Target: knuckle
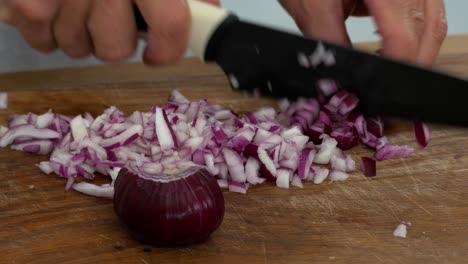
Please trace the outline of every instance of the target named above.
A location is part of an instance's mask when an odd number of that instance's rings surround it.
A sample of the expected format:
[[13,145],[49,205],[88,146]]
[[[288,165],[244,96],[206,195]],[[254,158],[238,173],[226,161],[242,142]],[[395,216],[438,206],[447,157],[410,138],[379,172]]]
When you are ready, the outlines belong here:
[[419,42],[417,36],[412,33],[411,31],[407,30],[396,29],[391,32],[382,31],[382,35],[384,39],[384,44],[385,48],[390,55],[398,59],[407,60],[411,60],[415,57],[418,52],[418,46]]
[[187,12],[175,12],[173,16],[169,16],[165,19],[163,19],[158,23],[161,23],[161,25],[156,25],[156,26],[161,28],[161,34],[165,35],[172,36],[172,38],[177,38],[182,35],[187,34],[189,28],[190,18],[190,14]]
[[417,46],[417,40],[416,36],[407,30],[402,30],[398,28],[393,31],[394,32],[390,32],[385,36],[389,39],[392,39],[399,43],[402,47],[406,47],[408,49],[412,49],[412,48]]
[[436,20],[429,21],[429,31],[433,38],[434,39],[438,41],[443,41],[447,35],[448,31],[448,24],[446,19],[434,19]]
[[[148,43],[160,43],[154,47],[147,48],[144,58],[144,62],[149,65],[164,65],[174,63],[183,55],[186,50],[187,44],[187,39],[189,31],[190,19],[190,14],[187,12],[179,12],[175,15],[161,20],[158,25],[155,25],[155,30],[150,33],[150,38],[155,42],[151,41]],[[153,52],[148,52],[149,49]]]
[[50,6],[44,5],[33,4],[29,1],[13,1],[12,6],[13,11],[23,17],[24,20],[30,23],[39,24],[46,24],[51,22],[53,18],[53,14],[50,9]]

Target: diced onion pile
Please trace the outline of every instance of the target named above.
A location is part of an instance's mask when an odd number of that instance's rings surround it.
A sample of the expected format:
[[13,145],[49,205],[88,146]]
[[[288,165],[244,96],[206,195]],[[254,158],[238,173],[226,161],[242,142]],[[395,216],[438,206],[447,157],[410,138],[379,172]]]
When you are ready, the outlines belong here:
[[[38,167],[46,174],[52,173],[67,179],[65,190],[73,189],[91,195],[112,198],[114,181],[120,169],[130,162],[136,162],[148,171],[170,170],[180,165],[205,166],[217,179],[220,186],[233,192],[246,193],[249,187],[269,181],[281,188],[287,188],[291,185],[302,188],[304,180],[319,184],[328,179],[332,181],[345,181],[356,166],[352,157],[344,152],[362,143],[376,150],[375,159],[380,160],[409,156],[414,150],[407,146],[390,145],[383,134],[384,126],[380,118],[366,118],[355,110],[359,100],[353,95],[343,90],[339,91],[332,80],[323,80],[318,83],[319,100],[300,98],[292,103],[286,100],[279,101],[279,112],[270,106],[240,115],[219,105],[210,104],[205,100],[191,102],[176,90],[170,95],[167,106],[155,106],[148,112],[136,111],[127,116],[115,107],[111,107],[95,118],[88,113],[74,117],[65,116],[50,111],[41,115],[31,114],[9,116],[9,127],[0,127],[0,146],[42,155],[50,155],[49,160],[39,163]],[[77,176],[92,180],[97,172],[112,177],[112,183],[99,186],[85,182],[75,183]],[[419,144],[425,146],[429,140],[429,130],[426,125],[419,122],[415,129]],[[368,158],[360,165],[366,175],[375,174],[375,160]]]

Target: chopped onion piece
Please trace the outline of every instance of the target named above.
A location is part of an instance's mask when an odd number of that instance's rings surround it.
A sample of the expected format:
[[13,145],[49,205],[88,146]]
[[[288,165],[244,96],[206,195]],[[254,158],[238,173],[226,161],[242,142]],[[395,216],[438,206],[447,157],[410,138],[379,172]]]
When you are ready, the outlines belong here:
[[281,137],[283,137],[285,139],[292,140],[294,137],[299,136],[303,136],[302,131],[296,126],[292,126],[292,127],[281,132]]
[[283,112],[287,110],[290,105],[290,101],[286,98],[284,98],[278,101],[278,106],[281,111],[283,111]]
[[[107,153],[105,149],[98,144],[88,139],[86,139],[81,142],[81,143],[83,147],[87,147],[88,153],[89,151],[89,157],[87,158],[94,160],[94,161],[99,160],[106,160],[107,158]],[[96,157],[93,157],[93,153],[92,153],[93,151],[95,156],[96,154]],[[90,151],[91,149],[92,151],[92,152]]]
[[308,68],[310,67],[310,63],[308,58],[305,53],[299,52],[297,55],[298,62],[301,67]]
[[259,175],[260,164],[258,160],[256,158],[250,157],[249,157],[246,162],[245,169],[246,178],[249,183],[254,185],[263,183],[266,179],[264,178],[260,178]]
[[54,120],[55,115],[49,110],[49,111],[43,114],[38,116],[36,122],[36,127],[39,128],[46,128],[50,126]]
[[190,147],[191,149],[195,149],[202,148],[202,145],[204,141],[204,138],[202,137],[193,137],[188,139],[184,142],[183,147]]
[[258,144],[259,144],[272,137],[273,135],[273,133],[268,131],[264,129],[258,129],[253,140],[253,143]]
[[36,139],[56,139],[60,137],[60,134],[52,130],[48,129],[40,129],[36,128],[32,125],[20,125],[9,129],[6,133],[1,136],[0,141],[0,147],[4,147],[12,143],[16,139],[22,137],[28,137]]
[[37,165],[41,170],[43,172],[48,175],[54,171],[54,170],[51,166],[49,161],[45,161],[41,162]]
[[368,118],[367,121],[367,131],[371,133],[377,137],[383,137],[384,125],[383,120],[382,122],[381,118]]
[[114,188],[110,186],[105,187],[92,184],[84,182],[79,182],[81,183],[74,184],[72,185],[72,189],[85,194],[104,198],[112,199],[114,194]]
[[307,148],[304,149],[303,149],[299,157],[298,175],[300,179],[306,179],[309,174],[316,152],[317,151],[315,149]]
[[68,177],[66,184],[64,189],[66,190],[64,191],[69,191],[73,184],[75,179],[74,177]]
[[347,155],[346,158],[346,170],[344,171],[348,172],[352,172],[356,170],[356,164],[353,158],[349,155]]
[[238,153],[230,149],[226,148],[225,147],[222,151],[232,180],[238,183],[242,183],[246,181],[246,177],[245,170],[242,158]]
[[326,59],[327,55],[327,52],[322,42],[319,42],[316,47],[313,53],[309,56],[310,63],[312,67],[316,67],[322,63],[325,57]]
[[210,172],[214,175],[218,174],[217,173],[216,169],[214,165],[214,157],[212,153],[206,153],[204,156],[204,160],[207,167]]
[[239,81],[238,80],[234,74],[229,74],[228,77],[229,80],[231,85],[234,89],[239,89],[240,87]]
[[168,123],[167,117],[163,109],[158,107],[156,107],[155,120],[155,128],[157,137],[160,145],[163,150],[171,149],[178,146],[176,137],[169,122]]
[[54,147],[54,143],[52,141],[48,140],[34,140],[26,142],[23,143],[10,145],[12,149],[41,155],[46,155],[51,153]]
[[276,186],[280,188],[290,189],[289,188],[289,186],[291,173],[289,170],[279,169],[278,171],[277,169],[276,180]]
[[216,166],[219,172],[219,173],[218,177],[222,179],[227,179],[228,177],[228,168],[226,164],[224,163],[218,163],[214,166]]
[[376,176],[376,161],[373,159],[366,157],[361,157],[361,170],[366,177],[371,177]]
[[7,109],[8,107],[8,94],[5,92],[0,92],[0,109]]
[[8,130],[8,128],[4,126],[0,126],[0,137],[2,137]]
[[359,99],[355,96],[351,94],[345,98],[339,106],[339,112],[341,115],[345,115],[349,113],[356,108],[359,103]]
[[429,144],[430,138],[430,130],[428,126],[424,123],[422,122],[415,122],[414,125],[414,131],[417,143],[422,147],[424,148],[425,147]]
[[190,101],[177,90],[173,89],[171,93],[168,100],[170,102],[178,103],[180,104],[189,103]]
[[264,148],[259,147],[257,151],[259,160],[261,161],[271,175],[276,175],[276,167],[273,161],[268,154]]
[[337,170],[332,170],[328,176],[331,181],[346,181],[344,180],[348,179],[349,176],[350,175],[345,172]]
[[344,90],[342,90],[333,95],[332,97],[328,103],[327,106],[328,108],[326,109],[331,109],[330,111],[334,112],[338,111],[339,107],[347,97],[351,96],[349,95],[351,94]]
[[249,184],[247,183],[241,183],[233,182],[229,182],[228,187],[230,192],[235,192],[239,193],[246,194],[249,187]]
[[300,178],[296,175],[294,175],[292,181],[291,180],[291,185],[299,188],[303,188],[303,184]]
[[347,171],[347,168],[346,159],[341,157],[336,156],[332,156],[331,159],[331,167],[334,169],[341,171]]
[[318,88],[321,93],[327,97],[332,95],[338,91],[338,87],[336,81],[329,79],[322,79],[317,82],[317,84]]
[[408,146],[404,145],[400,146],[396,145],[388,145],[390,144],[386,145],[380,149],[375,153],[375,158],[380,161],[388,159],[397,158],[405,158],[409,156],[413,153],[414,149]]
[[324,134],[320,137],[322,137],[322,143],[318,152],[315,156],[314,162],[318,164],[327,164],[330,162],[332,154],[337,145],[337,141],[333,138],[331,138],[327,135]]
[[258,124],[258,121],[254,114],[252,112],[248,112],[244,114],[246,115],[245,116],[250,123],[256,125]]
[[74,140],[78,142],[83,140],[84,138],[88,137],[88,133],[87,128],[89,125],[85,119],[83,119],[81,115],[77,115],[70,123],[70,127],[72,134]]
[[335,65],[336,61],[335,56],[332,52],[327,52],[323,59],[323,62],[325,66],[331,66]]
[[406,223],[402,222],[404,223],[399,224],[395,230],[394,229],[393,236],[402,238],[406,238],[408,233],[408,227],[411,226],[411,223]]
[[225,120],[230,119],[236,117],[234,113],[230,110],[219,110],[221,111],[217,111],[214,116],[217,120]]
[[314,184],[321,184],[329,175],[329,169],[325,168],[317,167],[318,166],[313,166],[312,168],[314,172],[313,181]]
[[220,188],[227,188],[229,187],[228,182],[227,180],[223,179],[218,179],[217,182]]
[[299,136],[294,136],[291,140],[291,142],[294,142],[296,146],[300,149],[302,149],[307,143],[309,139],[309,137],[304,135],[297,135]]

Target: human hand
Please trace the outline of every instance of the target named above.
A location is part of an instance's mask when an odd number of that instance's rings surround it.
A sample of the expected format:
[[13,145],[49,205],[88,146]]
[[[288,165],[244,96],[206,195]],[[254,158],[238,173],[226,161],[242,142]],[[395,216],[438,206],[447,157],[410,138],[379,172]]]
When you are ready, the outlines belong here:
[[362,16],[373,16],[379,33],[382,37],[382,53],[393,58],[414,62],[425,65],[430,65],[434,63],[447,33],[447,21],[445,15],[444,0],[393,0],[389,1],[379,0],[279,0],[283,6],[295,20],[298,26],[306,35],[319,38],[342,45],[351,45],[344,21],[351,15]]
[[[186,0],[46,0],[0,0],[0,20],[17,28],[32,48],[44,52],[50,52],[58,48],[63,50],[69,57],[80,58],[93,54],[98,58],[104,61],[114,62],[123,60],[133,55],[135,51],[137,42],[137,31],[132,6],[135,1],[148,25],[147,40],[147,46],[144,53],[144,61],[148,64],[156,65],[174,62],[184,54],[187,45],[190,27],[190,12]],[[204,0],[210,3],[219,5],[219,0]]]

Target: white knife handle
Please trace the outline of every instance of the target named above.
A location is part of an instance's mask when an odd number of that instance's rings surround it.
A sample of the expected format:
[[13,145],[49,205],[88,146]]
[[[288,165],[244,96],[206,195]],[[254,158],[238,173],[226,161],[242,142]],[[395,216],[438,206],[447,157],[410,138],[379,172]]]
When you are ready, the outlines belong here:
[[189,42],[188,46],[195,54],[203,60],[205,61],[206,49],[213,35],[220,26],[230,15],[228,11],[226,10],[207,3],[201,2],[197,0],[188,0],[189,7],[191,12],[191,28]]

